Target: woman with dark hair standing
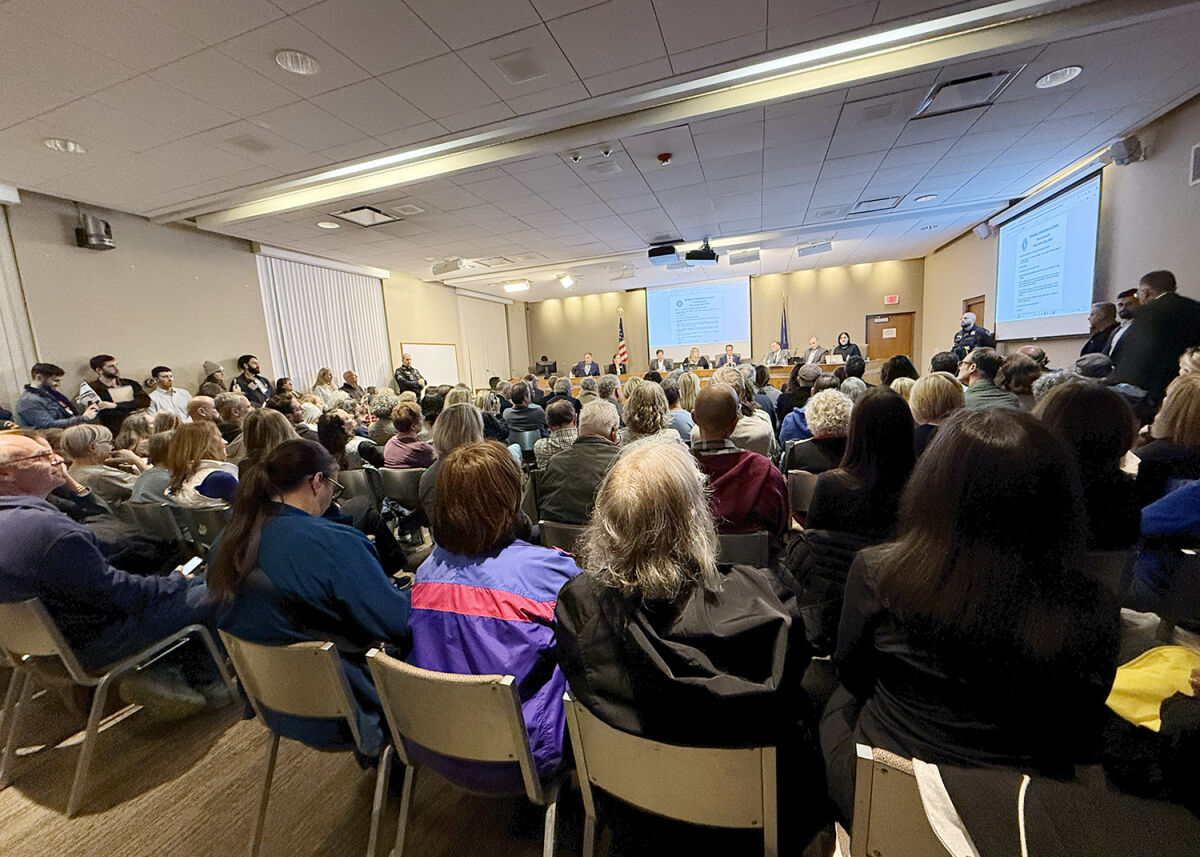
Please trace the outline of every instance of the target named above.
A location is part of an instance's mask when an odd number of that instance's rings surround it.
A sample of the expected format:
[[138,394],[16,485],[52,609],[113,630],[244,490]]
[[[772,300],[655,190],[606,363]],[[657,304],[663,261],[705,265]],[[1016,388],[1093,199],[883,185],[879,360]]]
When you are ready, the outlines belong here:
[[920,374],[912,363],[910,358],[905,355],[895,355],[887,360],[880,368],[880,380],[882,385],[886,386],[898,378],[905,377],[915,380],[920,379]]
[[915,463],[913,419],[908,405],[902,397],[887,387],[875,387],[865,391],[851,411],[847,444],[840,466],[818,476],[806,520],[807,528],[855,533],[859,535],[886,537],[894,529],[901,494]]
[[861,357],[861,352],[858,346],[852,343],[848,332],[843,331],[838,335],[837,344],[832,352],[835,355],[840,355],[843,361],[853,356],[857,356]]
[[[847,579],[835,660],[841,685],[827,707],[821,729],[831,795],[846,821],[853,811],[855,741],[929,762],[966,766],[1014,766],[1030,773],[1069,775],[1075,763],[1092,757],[1099,750],[1108,694],[1115,674],[1119,620],[1116,605],[1082,570],[1083,529],[1078,475],[1068,450],[1033,416],[1012,409],[960,411],[945,423],[916,466],[903,495],[897,541],[858,553]],[[1012,527],[1013,511],[1037,509],[1037,525]]]
[[[412,596],[414,607],[412,618],[413,648],[408,662],[424,669],[463,674],[510,674],[515,677],[534,760],[540,775],[547,776],[560,768],[563,753],[565,679],[555,663],[554,634],[550,624],[560,588],[580,571],[574,560],[563,552],[530,545],[516,536],[521,522],[522,470],[505,447],[496,441],[469,442],[452,449],[438,465],[434,522],[435,548],[416,573]],[[429,764],[449,779],[470,788],[492,791],[521,786],[521,775],[515,763],[469,763],[424,752]]]
[[[295,439],[282,443],[246,474],[238,491],[231,516],[207,576],[209,590],[227,605],[219,627],[247,641],[270,645],[323,640],[336,641],[357,707],[356,717],[363,744],[355,749],[367,757],[376,757],[385,743],[379,700],[365,664],[364,651],[381,641],[396,643],[409,634],[409,594],[399,591],[382,569],[374,545],[359,531],[321,516],[341,492],[334,459],[317,442]],[[353,740],[344,721],[294,717],[268,712],[271,728],[320,749],[353,749]]]

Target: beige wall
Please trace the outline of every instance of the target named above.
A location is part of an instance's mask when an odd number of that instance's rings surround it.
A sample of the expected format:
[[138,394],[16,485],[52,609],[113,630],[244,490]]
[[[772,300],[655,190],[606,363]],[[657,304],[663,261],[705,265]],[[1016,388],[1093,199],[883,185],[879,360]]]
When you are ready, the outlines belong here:
[[963,300],[982,294],[986,296],[984,319],[977,321],[991,331],[994,327],[997,240],[993,238],[981,240],[971,231],[925,259],[923,310],[921,314],[922,344],[917,369],[926,372],[933,354],[951,347],[963,312]]
[[649,363],[648,353],[645,290],[634,290],[627,292],[620,291],[552,299],[530,304],[527,316],[530,355],[536,359],[543,354],[558,362],[559,372],[565,372],[589,350],[602,368],[608,364],[617,347],[618,319],[623,319],[630,371],[640,373],[647,370]]
[[75,208],[67,201],[35,194],[22,194],[22,203],[8,208],[13,243],[40,359],[61,365],[68,372],[62,388],[73,398],[78,380],[92,375],[86,363],[93,354],[110,353],[117,356],[123,375],[142,381],[155,364],[171,365],[179,386],[194,392],[198,385],[203,361],[221,361],[229,379],[236,373],[236,357],[244,353],[256,353],[266,374],[272,373],[256,262],[247,242],[176,226],[157,225],[139,217],[88,207],[111,224],[117,248],[100,252],[74,246]]
[[527,319],[526,302],[515,301],[506,307],[510,357],[512,377],[525,374],[531,371],[532,361],[530,352]]
[[[841,331],[849,332],[852,342],[865,346],[865,316],[887,312],[917,312],[914,330],[914,353],[919,353],[921,345],[920,329],[924,272],[924,260],[882,262],[753,277],[751,281],[751,319],[754,359],[761,359],[780,332],[780,312],[783,295],[787,296],[789,343],[794,352],[805,349],[810,337],[817,336],[824,347],[833,348]],[[899,304],[884,305],[883,297],[898,294]]]
[[[393,273],[392,277],[383,281],[383,291],[393,367],[400,366],[402,346],[404,342],[458,344],[461,336],[456,290],[439,284],[428,283],[402,273]],[[457,354],[460,379],[467,379],[469,375],[461,346]]]

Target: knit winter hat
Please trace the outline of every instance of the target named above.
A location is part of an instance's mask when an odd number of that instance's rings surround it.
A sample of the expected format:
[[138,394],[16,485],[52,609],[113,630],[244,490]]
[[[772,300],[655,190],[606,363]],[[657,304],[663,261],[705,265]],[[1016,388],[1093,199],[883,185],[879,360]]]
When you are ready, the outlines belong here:
[[203,372],[205,377],[224,370],[220,363],[209,361],[205,361],[203,364]]

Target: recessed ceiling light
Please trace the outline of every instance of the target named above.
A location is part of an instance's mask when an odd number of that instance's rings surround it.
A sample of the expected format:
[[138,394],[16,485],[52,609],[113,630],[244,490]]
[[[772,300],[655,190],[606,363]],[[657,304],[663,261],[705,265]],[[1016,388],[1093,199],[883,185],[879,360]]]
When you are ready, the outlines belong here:
[[927,194],[916,197],[915,202],[920,203],[929,202],[937,199],[937,194]]
[[1052,88],[1066,83],[1074,79],[1080,75],[1083,70],[1081,66],[1067,66],[1050,72],[1038,79],[1035,84],[1035,88],[1044,89]]
[[559,275],[557,279],[558,279],[563,288],[569,288],[573,286],[576,280],[568,273]]
[[333,221],[323,220],[325,221],[318,221],[315,225],[319,228],[331,230],[340,228],[340,224]]
[[301,51],[290,49],[276,51],[275,61],[283,70],[299,75],[309,76],[318,74],[321,69],[319,62],[311,56]]
[[523,291],[530,289],[530,284],[528,280],[523,280],[506,283],[502,286],[506,292],[511,293]]
[[87,150],[84,146],[68,139],[62,138],[44,138],[43,142],[45,146],[59,152],[74,154],[86,154]]

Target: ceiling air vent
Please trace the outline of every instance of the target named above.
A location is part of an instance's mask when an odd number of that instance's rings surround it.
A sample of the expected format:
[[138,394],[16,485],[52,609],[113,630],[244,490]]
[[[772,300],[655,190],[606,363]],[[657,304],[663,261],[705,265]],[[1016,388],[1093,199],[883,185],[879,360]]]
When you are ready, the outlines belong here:
[[850,214],[862,214],[879,212],[889,210],[895,208],[903,198],[902,196],[889,197],[859,201],[850,212]]
[[359,206],[353,208],[331,213],[331,216],[365,227],[371,227],[399,221],[400,217],[388,214],[371,206]]
[[916,119],[926,118],[989,105],[995,100],[1023,69],[1023,65],[1012,70],[1003,70],[971,76],[936,84],[927,95],[912,118]]
[[412,216],[424,213],[424,209],[414,204],[409,203],[396,206],[392,209],[397,213],[403,216]]
[[1191,149],[1189,185],[1193,186],[1200,183],[1200,144],[1197,144]]
[[485,267],[491,268],[508,266],[513,264],[514,260],[507,257],[500,256],[496,257],[487,257],[474,260],[476,264]]
[[516,52],[493,58],[492,61],[504,76],[510,84],[522,84],[545,76],[549,73],[538,64],[529,47]]
[[830,221],[842,219],[850,212],[849,206],[843,205],[819,208],[810,212],[810,219],[814,219],[822,221]]
[[832,243],[829,239],[825,241],[798,245],[796,248],[796,253],[798,257],[814,255],[826,252],[832,250]]

